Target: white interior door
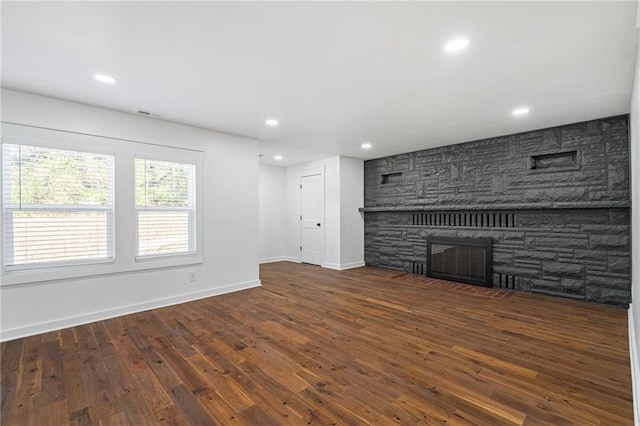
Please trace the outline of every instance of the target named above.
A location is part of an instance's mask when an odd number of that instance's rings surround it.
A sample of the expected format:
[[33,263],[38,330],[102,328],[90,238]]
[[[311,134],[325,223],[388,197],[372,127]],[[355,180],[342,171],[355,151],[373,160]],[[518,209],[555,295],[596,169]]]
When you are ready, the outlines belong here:
[[307,263],[318,265],[322,265],[324,258],[324,179],[322,174],[317,174],[301,177],[300,188],[300,209],[301,261]]

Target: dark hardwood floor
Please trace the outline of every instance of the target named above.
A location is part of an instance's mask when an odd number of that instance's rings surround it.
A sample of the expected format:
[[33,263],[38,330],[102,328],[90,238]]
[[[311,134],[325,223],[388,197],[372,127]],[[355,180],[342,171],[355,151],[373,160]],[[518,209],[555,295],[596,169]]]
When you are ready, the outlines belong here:
[[562,425],[633,424],[626,310],[540,295],[486,291],[369,267],[340,272],[307,265],[276,263],[260,267],[264,287],[107,320],[1,344],[2,425],[131,424],[228,425],[337,424]]

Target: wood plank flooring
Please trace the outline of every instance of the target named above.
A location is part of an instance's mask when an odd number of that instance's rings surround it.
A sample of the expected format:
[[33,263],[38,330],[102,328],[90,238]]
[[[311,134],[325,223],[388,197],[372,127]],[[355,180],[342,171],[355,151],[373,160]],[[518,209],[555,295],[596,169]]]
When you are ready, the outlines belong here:
[[339,272],[313,266],[282,262],[260,266],[263,287],[1,343],[1,425],[261,425],[397,424],[498,425],[630,425],[633,419],[626,310],[539,295],[515,293],[506,298],[462,290],[466,287],[428,279],[406,279],[399,272],[369,267]]

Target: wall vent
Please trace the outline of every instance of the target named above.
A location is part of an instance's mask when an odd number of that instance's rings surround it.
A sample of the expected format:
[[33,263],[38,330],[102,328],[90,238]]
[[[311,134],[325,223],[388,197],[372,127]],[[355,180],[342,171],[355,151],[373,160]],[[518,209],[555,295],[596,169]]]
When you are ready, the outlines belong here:
[[412,264],[412,272],[413,274],[426,275],[427,267],[428,266],[424,263],[414,262]]
[[513,289],[513,290],[517,289],[517,278],[512,275],[501,274],[497,274],[498,279],[497,282],[494,282],[494,287],[506,289]]
[[492,212],[487,213],[483,212],[469,212],[465,213],[453,212],[435,212],[431,213],[414,213],[412,216],[412,224],[416,226],[439,227],[462,227],[485,228],[511,228],[516,226],[516,213],[510,213],[504,212],[500,213]]
[[149,117],[156,118],[163,118],[163,116],[159,114],[154,113],[142,110],[137,110],[136,112],[137,114]]

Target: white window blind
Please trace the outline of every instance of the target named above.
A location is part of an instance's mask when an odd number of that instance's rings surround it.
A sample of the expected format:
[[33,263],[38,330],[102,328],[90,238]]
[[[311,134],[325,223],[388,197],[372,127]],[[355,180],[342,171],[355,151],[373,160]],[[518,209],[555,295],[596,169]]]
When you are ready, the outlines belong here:
[[194,254],[196,250],[196,232],[195,228],[196,202],[195,180],[196,168],[194,164],[169,162],[140,158],[135,158],[135,164],[136,232],[136,251],[137,259],[148,257],[187,254]]
[[8,269],[28,269],[49,266],[60,266],[110,261],[114,258],[113,237],[114,197],[113,193],[114,167],[114,155],[57,149],[21,144],[4,143],[2,147],[3,159],[3,198],[4,266]]

